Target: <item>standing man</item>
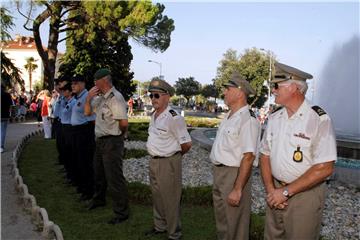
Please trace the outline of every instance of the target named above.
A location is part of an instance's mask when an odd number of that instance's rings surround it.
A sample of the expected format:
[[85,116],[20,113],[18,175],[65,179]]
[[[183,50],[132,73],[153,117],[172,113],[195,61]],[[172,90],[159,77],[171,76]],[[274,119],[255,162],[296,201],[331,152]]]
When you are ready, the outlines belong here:
[[5,144],[5,140],[8,122],[10,117],[10,108],[13,104],[13,102],[10,94],[5,90],[5,87],[2,83],[1,85],[1,145],[0,152],[2,153],[4,152]]
[[184,118],[168,106],[170,97],[174,94],[174,89],[166,82],[162,80],[154,80],[150,82],[149,91],[152,104],[155,110],[152,114],[148,132],[147,150],[152,157],[150,161],[150,183],[152,192],[154,219],[154,228],[144,234],[148,236],[163,233],[167,231],[169,239],[181,239],[180,204],[182,189],[182,157],[191,147],[191,139],[186,127]]
[[87,89],[85,87],[85,79],[80,76],[74,76],[72,79],[72,91],[75,96],[75,101],[72,110],[70,124],[71,122],[72,140],[72,154],[75,168],[74,172],[77,186],[78,186],[78,191],[81,195],[80,199],[81,201],[90,199],[94,193],[94,182],[93,163],[93,159],[95,148],[95,144],[94,125],[95,115],[86,116],[84,113],[84,108],[88,93]]
[[260,125],[254,114],[247,104],[247,97],[256,93],[249,83],[235,72],[227,84],[225,84],[224,97],[225,104],[229,107],[230,111],[225,116],[217,132],[210,156],[211,161],[214,165],[213,170],[214,181],[213,186],[213,198],[217,232],[217,238],[220,240],[240,240],[249,239],[249,230],[251,207],[251,172],[256,153],[260,130]]
[[[127,132],[128,124],[126,106],[126,102],[120,92],[116,90],[112,84],[111,73],[108,69],[99,69],[94,75],[95,85],[90,91],[86,99],[85,108],[85,114],[89,115],[95,112],[96,116],[95,134],[96,136],[96,147],[94,164],[95,174],[95,192],[89,210],[105,205],[106,190],[108,185],[112,200],[115,217],[108,222],[110,224],[118,224],[128,219],[129,215],[128,193],[127,189],[126,180],[123,173],[123,168],[124,136]],[[101,95],[97,97],[92,101],[96,95]]]
[[306,79],[311,79],[312,75],[281,63],[275,63],[275,75],[273,80],[274,86],[272,91],[275,96],[275,103],[284,106],[270,115],[267,127],[262,140],[260,152],[262,153],[260,162],[262,176],[267,194],[267,202],[265,232],[265,239],[319,239],[322,215],[322,211],[324,207],[326,185],[324,180],[332,174],[335,161],[337,157],[335,136],[330,118],[320,107],[316,106],[311,107],[305,98],[307,87]]

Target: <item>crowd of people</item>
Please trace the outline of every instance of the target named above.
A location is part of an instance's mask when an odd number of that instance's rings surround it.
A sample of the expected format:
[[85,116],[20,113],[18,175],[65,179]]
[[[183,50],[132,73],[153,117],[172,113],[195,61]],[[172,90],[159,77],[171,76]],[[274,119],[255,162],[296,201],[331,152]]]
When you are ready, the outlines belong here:
[[[219,127],[210,155],[210,159],[213,165],[213,189],[212,193],[218,240],[249,239],[249,229],[251,206],[251,168],[260,164],[261,173],[266,192],[266,202],[265,239],[319,239],[326,187],[325,181],[332,173],[336,157],[336,141],[331,120],[324,110],[317,106],[310,106],[305,97],[307,86],[306,79],[312,79],[311,75],[298,69],[276,62],[272,91],[276,103],[283,106],[269,114],[265,132],[261,137],[261,125],[257,116],[249,107],[246,100],[256,92],[244,77],[234,72],[229,82],[224,85],[224,100],[229,109]],[[68,184],[73,184],[81,195],[80,200],[89,201],[89,210],[105,206],[107,189],[112,199],[114,217],[107,222],[111,224],[119,224],[128,219],[130,214],[127,185],[122,166],[124,150],[124,137],[127,133],[128,123],[128,115],[132,115],[132,109],[127,110],[128,104],[120,92],[113,87],[109,69],[99,69],[94,76],[95,86],[88,91],[85,87],[85,79],[80,77],[62,78],[56,80],[55,89],[52,96],[45,90],[37,95],[37,102],[42,101],[41,115],[44,126],[45,139],[51,137],[51,131],[46,127],[52,124],[59,154],[59,164],[64,165]],[[181,220],[182,168],[182,156],[188,152],[192,144],[184,118],[169,106],[170,97],[175,93],[173,87],[164,80],[157,79],[151,81],[148,89],[153,109],[148,131],[147,151],[151,156],[149,167],[149,176],[153,202],[153,228],[144,233],[147,237],[160,234],[167,234],[168,239],[182,239]],[[2,104],[5,100],[6,94],[2,94]]]

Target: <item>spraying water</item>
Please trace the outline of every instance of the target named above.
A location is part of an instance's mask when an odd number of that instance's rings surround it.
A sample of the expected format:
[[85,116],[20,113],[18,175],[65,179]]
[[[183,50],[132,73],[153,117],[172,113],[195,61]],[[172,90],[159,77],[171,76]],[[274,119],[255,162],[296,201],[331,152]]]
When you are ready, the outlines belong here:
[[341,46],[336,46],[330,55],[328,60],[325,65],[315,90],[315,103],[322,107],[329,114],[333,121],[336,134],[338,138],[344,138],[349,140],[360,141],[360,77],[359,72],[360,64],[359,57],[360,53],[359,50],[360,41],[359,36],[355,36]]

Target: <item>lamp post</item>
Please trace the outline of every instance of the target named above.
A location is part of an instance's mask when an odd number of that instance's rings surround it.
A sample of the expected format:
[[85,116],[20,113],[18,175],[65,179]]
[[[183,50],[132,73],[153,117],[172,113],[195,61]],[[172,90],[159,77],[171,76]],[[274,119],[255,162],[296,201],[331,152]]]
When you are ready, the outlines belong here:
[[156,64],[159,65],[160,69],[160,73],[159,78],[162,79],[162,63],[160,62],[155,61],[151,60],[148,60],[148,62],[151,62]]
[[271,53],[270,51],[266,51],[264,48],[260,48],[260,50],[266,52],[269,56],[269,68],[268,85],[268,102],[267,106],[269,112],[270,110],[270,105],[271,89],[270,84],[272,73],[272,58]]

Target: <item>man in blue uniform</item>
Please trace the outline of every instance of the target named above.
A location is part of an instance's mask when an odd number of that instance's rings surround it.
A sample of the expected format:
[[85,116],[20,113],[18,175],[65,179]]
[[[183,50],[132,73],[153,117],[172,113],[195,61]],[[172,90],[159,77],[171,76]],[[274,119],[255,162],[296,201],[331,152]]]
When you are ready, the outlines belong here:
[[72,152],[74,161],[77,167],[75,171],[76,177],[79,181],[78,190],[81,194],[80,200],[90,200],[94,192],[93,167],[93,158],[95,147],[94,125],[95,115],[87,116],[84,115],[84,106],[88,92],[85,86],[85,79],[79,75],[72,78],[72,91],[75,95],[75,102],[72,108],[71,122],[72,128],[72,146],[73,150]]

